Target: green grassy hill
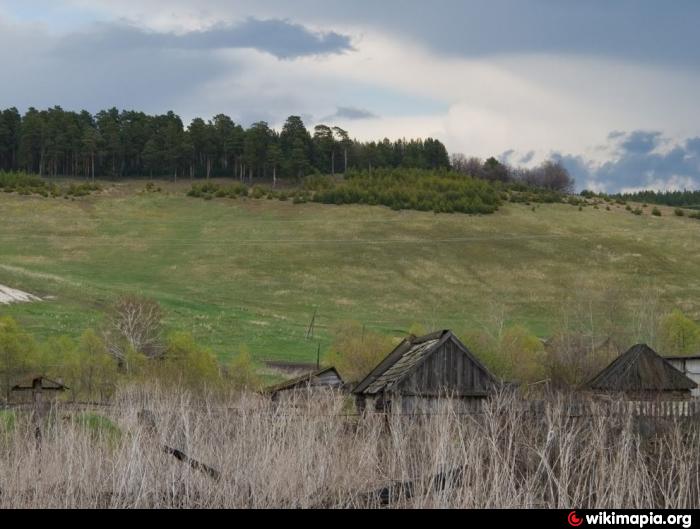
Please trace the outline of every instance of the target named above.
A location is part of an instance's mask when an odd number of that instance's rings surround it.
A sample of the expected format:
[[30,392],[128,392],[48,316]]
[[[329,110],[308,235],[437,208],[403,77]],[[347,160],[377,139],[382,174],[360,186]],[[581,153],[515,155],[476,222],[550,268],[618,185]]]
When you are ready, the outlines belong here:
[[98,195],[71,200],[1,194],[0,199],[0,283],[41,296],[46,302],[0,306],[0,314],[10,314],[38,336],[76,334],[100,321],[102,311],[119,293],[138,292],[158,299],[168,312],[168,326],[188,330],[223,357],[247,345],[257,359],[315,360],[316,345],[304,339],[313,311],[318,310],[316,334],[326,346],[333,323],[343,320],[358,320],[373,329],[385,331],[407,330],[414,322],[429,328],[463,329],[483,325],[499,311],[511,321],[524,323],[541,336],[549,334],[565,305],[590,303],[590,314],[605,320],[605,311],[620,306],[643,308],[652,290],[660,292],[663,306],[678,306],[697,319],[700,315],[700,221],[674,216],[671,208],[662,208],[663,217],[632,215],[621,206],[582,209],[562,204],[532,207],[508,203],[493,215],[475,216],[393,211],[383,207],[300,204],[270,200],[195,199],[184,196],[185,187],[168,186],[163,193],[143,193],[144,183],[114,185]]

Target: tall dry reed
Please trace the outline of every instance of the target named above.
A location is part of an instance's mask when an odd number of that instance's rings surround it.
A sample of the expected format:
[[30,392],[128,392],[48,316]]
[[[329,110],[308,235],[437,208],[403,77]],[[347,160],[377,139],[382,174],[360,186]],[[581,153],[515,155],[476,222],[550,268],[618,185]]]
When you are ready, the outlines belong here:
[[[550,400],[537,414],[510,393],[496,396],[476,415],[457,415],[447,401],[435,415],[401,416],[348,414],[346,398],[340,395],[303,399],[277,406],[257,395],[206,396],[134,388],[120,392],[111,406],[89,410],[58,404],[42,422],[42,440],[35,439],[36,422],[27,411],[16,411],[14,425],[7,421],[0,431],[0,507],[208,507],[255,508],[366,507],[381,506],[491,508],[698,508],[700,484],[697,459],[700,447],[697,425],[692,420],[643,422],[629,416],[598,413],[575,415],[564,398]],[[219,479],[165,452],[166,445],[219,472]],[[143,421],[145,408],[152,423]]]

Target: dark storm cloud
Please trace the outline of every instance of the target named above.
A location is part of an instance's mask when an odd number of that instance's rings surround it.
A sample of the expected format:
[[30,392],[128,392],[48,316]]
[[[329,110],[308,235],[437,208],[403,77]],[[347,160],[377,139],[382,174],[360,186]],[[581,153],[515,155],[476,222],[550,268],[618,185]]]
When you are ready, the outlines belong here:
[[160,33],[145,30],[126,24],[107,23],[97,24],[88,31],[73,34],[65,38],[56,51],[57,55],[71,54],[78,55],[94,53],[98,50],[104,53],[111,53],[132,50],[140,50],[148,52],[156,50],[182,50],[197,51],[223,49],[248,48],[268,53],[280,59],[292,59],[305,56],[337,54],[353,50],[350,37],[334,32],[314,32],[299,24],[277,19],[261,20],[254,18],[248,18],[242,22],[234,25],[218,25],[206,30],[182,34]]
[[673,188],[694,187],[700,186],[700,137],[691,138],[671,144],[659,131],[637,131],[616,135],[612,146],[616,154],[615,158],[597,167],[580,156],[566,155],[555,153],[554,158],[561,160],[583,188],[588,183],[596,183],[602,185],[608,191],[618,191],[623,189],[646,188],[656,189],[669,187]]
[[[159,112],[175,109],[186,114],[191,108],[210,107],[196,96],[202,86],[222,78],[243,73],[243,66],[233,58],[224,58],[211,50],[239,48],[255,49],[285,60],[304,56],[340,53],[351,50],[350,38],[331,31],[318,33],[286,20],[263,20],[249,18],[236,25],[217,26],[208,30],[180,35],[152,32],[124,23],[94,22],[84,29],[62,34],[51,34],[39,25],[11,23],[0,18],[0,61],[11,83],[0,83],[0,106],[16,106],[24,111],[30,106],[42,107],[60,105],[68,109],[86,109],[93,111],[112,106]],[[233,94],[229,98],[237,103],[235,108],[221,109],[240,114],[240,120],[271,119],[270,109],[276,101],[285,99],[277,94],[273,103],[256,101],[257,94]]]
[[[696,29],[700,18],[700,3],[695,0],[676,0],[669,2],[654,0],[510,0],[442,0],[429,5],[420,0],[356,0],[349,2],[342,0],[297,0],[292,4],[286,0],[272,0],[261,4],[270,12],[283,13],[322,23],[346,22],[405,37],[443,54],[475,57],[519,53],[559,54],[564,53],[601,56],[647,62],[682,65],[697,69],[700,58],[700,33]],[[241,2],[242,5],[253,6],[254,2]]]
[[620,151],[627,155],[634,154],[644,155],[649,153],[658,147],[662,139],[662,133],[657,131],[634,131],[625,136],[620,145]]
[[0,83],[0,106],[16,106],[24,111],[30,106],[43,107],[60,105],[68,109],[86,109],[94,111],[111,106],[142,109],[154,112],[168,111],[183,93],[192,93],[202,81],[214,78],[221,73],[221,64],[215,57],[193,52],[172,53],[167,50],[152,49],[145,53],[138,48],[126,47],[105,52],[87,42],[79,45],[75,37],[59,37],[42,32],[41,28],[4,26],[0,22],[0,60],[12,83]]

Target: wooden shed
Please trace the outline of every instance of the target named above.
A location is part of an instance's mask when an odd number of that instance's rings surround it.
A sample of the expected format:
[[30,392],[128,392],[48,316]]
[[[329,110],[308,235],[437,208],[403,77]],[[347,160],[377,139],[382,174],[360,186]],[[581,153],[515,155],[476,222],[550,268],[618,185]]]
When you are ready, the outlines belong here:
[[[700,383],[700,355],[693,355],[691,356],[683,356],[665,357],[673,366],[697,384]],[[696,398],[700,396],[700,388],[691,389],[691,395]]]
[[293,379],[265,389],[264,393],[270,395],[273,401],[289,400],[297,398],[305,394],[326,390],[336,390],[341,389],[344,385],[343,379],[334,367],[330,367],[308,373]]
[[627,399],[640,401],[661,399],[674,400],[683,400],[691,398],[691,391],[697,388],[697,384],[647,345],[641,344],[634,346],[616,359],[607,367],[582,387],[597,394],[623,394]]
[[411,337],[404,340],[363,380],[353,390],[358,410],[407,414],[436,412],[442,404],[452,405],[459,413],[477,412],[496,384],[496,379],[488,370],[451,331],[445,330],[420,337]]

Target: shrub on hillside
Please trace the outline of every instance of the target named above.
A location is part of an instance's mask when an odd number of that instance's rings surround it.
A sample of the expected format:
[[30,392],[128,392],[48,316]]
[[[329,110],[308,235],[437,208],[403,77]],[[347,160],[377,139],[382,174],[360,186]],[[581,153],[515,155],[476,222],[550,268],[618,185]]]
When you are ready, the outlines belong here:
[[33,338],[22,329],[12,317],[0,317],[0,381],[5,399],[9,401],[11,388],[18,378],[26,375],[39,365],[39,355],[37,345]]
[[366,329],[358,322],[351,321],[337,324],[333,331],[333,342],[330,350],[324,358],[324,363],[337,368],[346,381],[357,382],[366,376],[396,345],[391,338]]
[[0,190],[7,193],[11,193],[15,192],[22,195],[30,195],[34,194],[46,197],[51,196],[60,196],[60,190],[56,184],[47,182],[38,176],[22,172],[6,172],[0,171]]
[[193,389],[204,389],[218,386],[221,382],[221,374],[217,360],[211,351],[197,344],[191,334],[184,332],[176,332],[168,337],[165,350],[162,358],[151,363],[151,369],[160,374],[161,381],[166,384],[174,384],[179,387],[183,386]]
[[689,318],[681,311],[676,309],[665,317],[660,323],[659,338],[663,354],[667,356],[680,356],[694,354],[700,351],[700,325]]
[[0,171],[0,190],[9,193],[17,193],[24,196],[33,195],[37,195],[45,197],[57,197],[61,196],[68,198],[84,197],[102,189],[98,184],[86,182],[80,183],[71,183],[66,187],[62,187],[52,182],[47,181],[38,176],[22,172],[6,172]]
[[339,182],[332,188],[316,192],[312,199],[317,202],[340,205],[351,204],[383,205],[396,210],[432,211],[439,213],[489,214],[496,211],[501,202],[496,186],[482,180],[478,180],[448,171],[405,170],[397,169],[380,169],[370,172],[350,172],[344,181]]
[[225,367],[225,373],[227,381],[237,390],[255,390],[259,389],[261,385],[261,381],[256,373],[253,361],[252,356],[247,346],[243,345],[240,348],[238,353],[231,358]]

